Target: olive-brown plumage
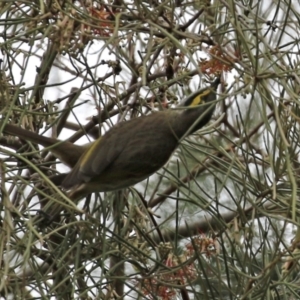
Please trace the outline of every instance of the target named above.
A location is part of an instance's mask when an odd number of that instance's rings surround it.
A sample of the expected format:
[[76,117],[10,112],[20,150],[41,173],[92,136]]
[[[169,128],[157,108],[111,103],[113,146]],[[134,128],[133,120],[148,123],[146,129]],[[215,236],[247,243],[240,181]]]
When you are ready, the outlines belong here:
[[120,123],[108,131],[105,135],[89,145],[83,146],[78,146],[71,143],[43,137],[31,132],[25,135],[23,128],[20,136],[17,131],[18,127],[11,125],[4,125],[4,132],[24,138],[47,147],[54,146],[49,150],[72,169],[66,176],[61,186],[70,191],[69,195],[71,199],[75,200],[89,193],[117,190],[133,185],[145,179],[158,170],[166,163],[184,136],[197,130],[205,125],[210,119],[215,108],[216,90],[220,81],[218,77],[209,87],[198,91],[185,99],[178,109],[161,111]]
[[[91,143],[84,145],[77,145],[72,143],[68,141],[64,141],[54,138],[43,136],[31,131],[23,129],[15,125],[5,124],[3,128],[3,132],[10,135],[17,136],[21,139],[27,141],[41,145],[46,148],[50,147],[49,148],[49,152],[50,151],[63,163],[71,168],[75,166],[79,159],[83,154],[86,150],[88,148],[93,144]],[[1,122],[0,125],[1,128]]]
[[[143,116],[129,121],[120,123],[114,127],[92,145],[80,159],[76,165],[63,181],[62,186],[69,189],[76,185],[79,186],[71,192],[71,198],[79,198],[88,193],[105,191],[118,190],[135,184],[145,179],[158,170],[167,162],[181,139],[187,132],[191,133],[204,126],[210,119],[215,107],[215,103],[209,103],[216,99],[216,90],[219,83],[219,77],[210,87],[201,90],[191,95],[182,103],[181,107],[191,106],[194,100],[194,107],[186,109],[167,110],[153,113],[147,116]],[[200,100],[202,105],[195,101],[199,95],[203,95]]]

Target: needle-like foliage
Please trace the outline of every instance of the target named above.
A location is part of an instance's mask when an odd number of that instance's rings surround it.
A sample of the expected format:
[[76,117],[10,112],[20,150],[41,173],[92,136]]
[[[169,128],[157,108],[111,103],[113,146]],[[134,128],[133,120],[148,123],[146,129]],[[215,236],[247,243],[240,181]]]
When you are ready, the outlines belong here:
[[[138,185],[122,191],[89,195],[77,204],[70,202],[62,190],[48,178],[68,170],[45,149],[24,139],[0,134],[0,176],[1,180],[0,225],[0,299],[223,299],[299,299],[299,245],[300,241],[298,193],[299,175],[299,86],[300,82],[299,57],[299,9],[297,1],[177,0],[129,1],[125,0],[101,1],[44,0],[40,1],[0,1],[0,97],[1,129],[4,123],[15,124],[28,130],[80,144],[96,139],[117,123],[148,114],[153,110],[172,109],[189,94],[221,76],[216,110],[209,124],[185,139],[164,168]],[[53,208],[62,212],[52,215]]]

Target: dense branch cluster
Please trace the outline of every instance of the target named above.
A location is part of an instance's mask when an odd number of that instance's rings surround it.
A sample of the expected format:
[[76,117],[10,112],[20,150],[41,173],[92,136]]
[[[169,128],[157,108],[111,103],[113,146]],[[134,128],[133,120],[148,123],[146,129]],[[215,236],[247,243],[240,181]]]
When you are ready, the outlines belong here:
[[[300,77],[298,57],[299,9],[294,1],[198,1],[176,0],[129,1],[125,0],[101,1],[44,0],[40,1],[1,1],[0,60],[0,156],[1,199],[0,204],[0,297],[19,299],[78,299],[296,299],[299,295],[299,272],[297,255],[300,237],[298,195],[299,157],[299,89]],[[219,76],[221,80],[217,100],[217,108],[209,124],[181,141],[180,146],[171,159],[159,172],[131,188],[116,192],[96,193],[85,197],[78,203],[73,203],[51,178],[67,171],[66,166],[51,154],[51,147],[43,148],[22,138],[2,133],[5,124],[13,124],[33,132],[79,144],[90,142],[102,136],[114,125],[158,111],[172,109],[184,98]]]

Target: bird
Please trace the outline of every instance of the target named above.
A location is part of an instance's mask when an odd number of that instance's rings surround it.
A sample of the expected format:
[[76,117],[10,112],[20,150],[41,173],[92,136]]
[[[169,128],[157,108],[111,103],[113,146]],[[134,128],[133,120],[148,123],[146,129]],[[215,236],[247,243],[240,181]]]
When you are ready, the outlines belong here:
[[46,137],[11,124],[0,124],[4,133],[18,137],[23,140],[31,141],[45,147],[63,163],[71,168],[70,173],[60,175],[61,187],[67,192],[67,196],[73,201],[77,201],[87,195],[96,192],[104,192],[120,190],[134,185],[147,178],[165,165],[181,141],[185,136],[198,130],[207,124],[211,118],[216,105],[216,94],[220,79],[219,75],[210,85],[191,94],[174,109],[168,109],[154,112],[150,114],[119,123],[106,132],[103,136],[92,142],[82,146],[54,138]]

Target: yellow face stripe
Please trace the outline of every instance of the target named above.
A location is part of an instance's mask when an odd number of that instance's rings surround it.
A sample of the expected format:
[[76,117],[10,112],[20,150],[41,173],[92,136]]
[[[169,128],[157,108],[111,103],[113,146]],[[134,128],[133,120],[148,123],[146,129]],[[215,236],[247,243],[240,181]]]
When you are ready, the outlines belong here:
[[195,106],[199,106],[197,105],[201,104],[202,100],[203,100],[202,98],[206,96],[210,93],[211,93],[211,90],[209,89],[204,90],[200,95],[199,93],[193,100],[189,106],[193,107]]

